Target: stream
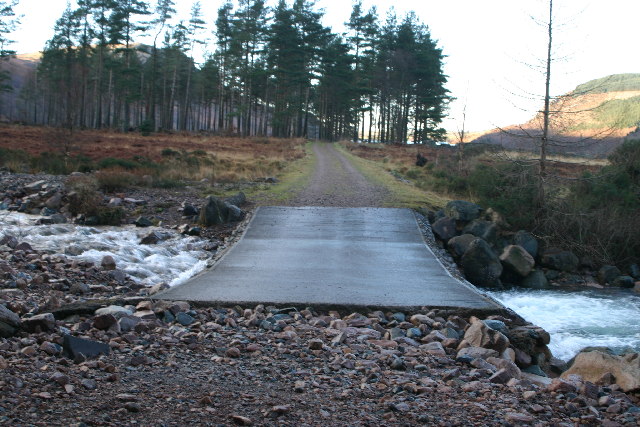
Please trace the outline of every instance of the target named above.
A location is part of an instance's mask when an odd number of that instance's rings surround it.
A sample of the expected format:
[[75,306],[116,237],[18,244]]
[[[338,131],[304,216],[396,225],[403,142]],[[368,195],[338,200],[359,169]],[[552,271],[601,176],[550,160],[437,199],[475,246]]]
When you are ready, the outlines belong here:
[[[130,276],[134,280],[149,286],[164,282],[172,286],[180,284],[206,268],[211,254],[203,249],[207,242],[195,237],[186,237],[173,230],[153,227],[139,228],[134,226],[112,227],[92,227],[69,224],[47,225],[35,225],[39,217],[6,211],[0,213],[0,234],[14,235],[18,240],[27,242],[35,249],[54,254],[63,254],[70,259],[89,261],[99,266],[104,255],[110,255],[115,259],[117,268]],[[159,243],[151,245],[140,245],[140,240],[154,230],[164,237]]]
[[640,352],[640,296],[628,290],[527,290],[521,289],[498,292],[489,292],[489,295],[517,313],[528,321],[541,327],[550,333],[551,337],[550,349],[554,356],[566,361],[572,358],[583,348],[594,346],[608,347],[615,352],[620,353],[630,350]]

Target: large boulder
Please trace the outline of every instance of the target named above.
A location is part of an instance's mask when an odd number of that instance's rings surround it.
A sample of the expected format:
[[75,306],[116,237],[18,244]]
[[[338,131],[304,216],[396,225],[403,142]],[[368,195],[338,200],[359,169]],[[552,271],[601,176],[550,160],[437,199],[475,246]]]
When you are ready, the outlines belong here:
[[613,284],[614,280],[621,275],[621,271],[615,266],[611,265],[602,266],[598,272],[598,280],[601,285],[609,284]]
[[232,205],[239,207],[246,203],[246,195],[242,192],[240,192],[235,195],[227,198],[226,197],[225,201],[227,204]]
[[450,253],[456,258],[461,258],[468,249],[470,245],[477,237],[471,234],[462,234],[462,235],[454,237],[448,240],[447,247]]
[[531,272],[535,264],[534,258],[522,247],[517,245],[511,245],[506,247],[500,257],[500,261],[502,262],[503,266],[522,277],[528,276]]
[[519,230],[513,237],[513,243],[522,247],[535,259],[537,257],[539,248],[539,244],[536,238],[530,233],[523,230]]
[[501,286],[500,277],[503,271],[503,268],[499,258],[492,250],[488,243],[480,238],[476,238],[469,246],[469,247],[462,257],[460,263],[463,269],[466,279],[475,285],[483,287],[495,288]]
[[480,219],[476,219],[471,222],[463,228],[463,233],[467,234],[471,234],[477,237],[479,237],[490,243],[492,243],[496,241],[498,234],[498,228],[496,224],[492,222]]
[[446,206],[444,210],[446,216],[460,222],[469,222],[479,218],[482,211],[481,207],[475,204],[467,201],[458,200],[454,201],[450,201]]
[[22,321],[18,315],[4,306],[0,304],[0,337],[7,338],[13,336],[22,325]]
[[640,389],[640,354],[636,353],[628,354],[624,356],[617,356],[598,351],[591,351],[589,352],[582,352],[577,355],[572,366],[567,371],[562,374],[562,378],[566,378],[572,375],[580,375],[585,381],[589,381],[595,383],[605,375],[610,374],[615,378],[615,382],[626,392]]
[[506,350],[509,346],[509,339],[502,333],[497,330],[491,328],[484,322],[476,318],[472,318],[471,323],[464,336],[464,340],[472,347],[480,347],[495,350],[500,354]]
[[549,281],[543,271],[539,270],[534,270],[526,277],[521,281],[520,285],[523,287],[533,289],[549,289],[550,287]]
[[446,242],[452,238],[457,235],[456,223],[453,219],[446,217],[439,219],[433,223],[432,228],[434,235],[442,241]]
[[242,219],[243,213],[237,206],[221,200],[213,196],[208,196],[204,205],[200,210],[199,223],[205,226],[209,226],[226,223],[234,221],[238,221]]
[[542,254],[541,261],[542,266],[560,271],[569,272],[576,272],[579,265],[579,260],[576,255],[569,251],[564,251],[557,249],[549,249]]

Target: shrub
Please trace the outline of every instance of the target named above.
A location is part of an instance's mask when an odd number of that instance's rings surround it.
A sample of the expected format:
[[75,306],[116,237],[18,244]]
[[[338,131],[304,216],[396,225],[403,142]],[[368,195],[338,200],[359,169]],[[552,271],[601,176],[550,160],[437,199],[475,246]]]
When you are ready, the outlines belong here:
[[102,201],[103,197],[98,191],[98,184],[96,178],[89,176],[82,176],[78,177],[70,177],[67,181],[66,185],[69,192],[69,211],[74,215],[82,214],[89,215],[95,215]]
[[121,225],[122,221],[125,216],[125,211],[120,207],[114,207],[100,206],[95,213],[99,225],[109,225],[116,226]]
[[103,159],[98,162],[98,169],[120,168],[130,170],[138,168],[141,165],[136,162],[131,160],[129,160],[116,158],[112,158],[108,157]]
[[165,148],[161,151],[161,155],[164,157],[175,157],[180,156],[180,152],[177,151],[170,148]]
[[145,136],[149,136],[153,130],[153,125],[151,120],[147,119],[147,120],[142,121],[139,128],[142,135]]
[[136,185],[139,180],[137,176],[132,173],[120,170],[103,170],[96,173],[95,176],[99,189],[107,193],[121,190]]

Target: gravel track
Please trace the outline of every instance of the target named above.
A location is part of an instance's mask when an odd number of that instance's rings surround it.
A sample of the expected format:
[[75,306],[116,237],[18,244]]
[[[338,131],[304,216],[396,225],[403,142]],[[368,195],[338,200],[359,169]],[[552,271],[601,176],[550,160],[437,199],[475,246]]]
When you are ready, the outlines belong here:
[[290,200],[289,204],[293,206],[356,207],[383,207],[384,203],[388,198],[389,192],[384,188],[373,184],[364,177],[343,154],[336,150],[333,144],[323,143],[315,143],[313,149],[316,159],[315,171],[309,184]]

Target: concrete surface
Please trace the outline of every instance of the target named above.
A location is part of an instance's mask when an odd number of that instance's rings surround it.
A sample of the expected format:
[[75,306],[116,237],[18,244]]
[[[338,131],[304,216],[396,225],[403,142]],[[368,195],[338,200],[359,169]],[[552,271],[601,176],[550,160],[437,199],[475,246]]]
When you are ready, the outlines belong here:
[[301,207],[262,207],[257,210],[242,239],[209,270],[204,272],[185,283],[157,295],[158,299],[180,300],[226,304],[255,305],[259,303],[285,305],[395,307],[451,307],[481,310],[498,310],[502,307],[451,276],[440,263],[425,243],[413,213],[406,209]]

